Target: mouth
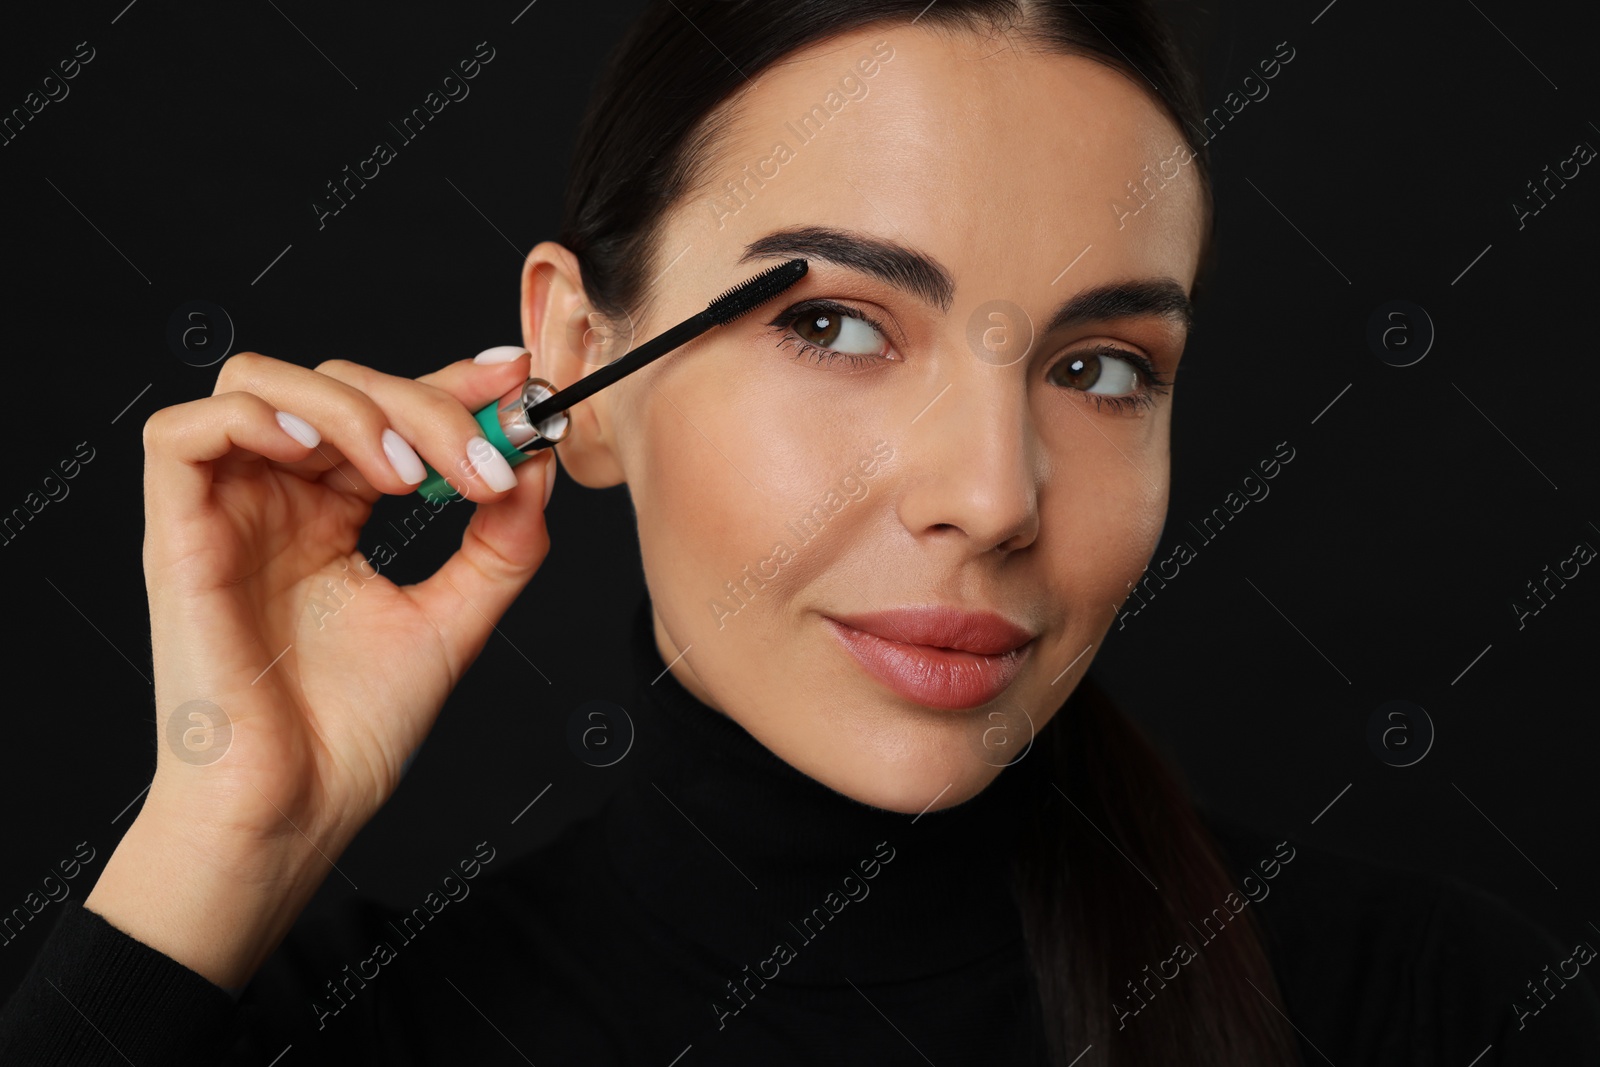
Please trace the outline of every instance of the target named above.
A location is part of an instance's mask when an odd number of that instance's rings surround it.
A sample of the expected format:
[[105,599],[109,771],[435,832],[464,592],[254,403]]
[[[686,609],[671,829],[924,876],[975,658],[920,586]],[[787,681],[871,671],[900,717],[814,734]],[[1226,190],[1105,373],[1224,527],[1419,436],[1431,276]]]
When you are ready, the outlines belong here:
[[823,616],[831,631],[864,671],[897,695],[924,706],[958,711],[979,706],[995,699],[1015,680],[1035,644],[1032,634],[998,615],[937,608],[917,608],[854,616]]

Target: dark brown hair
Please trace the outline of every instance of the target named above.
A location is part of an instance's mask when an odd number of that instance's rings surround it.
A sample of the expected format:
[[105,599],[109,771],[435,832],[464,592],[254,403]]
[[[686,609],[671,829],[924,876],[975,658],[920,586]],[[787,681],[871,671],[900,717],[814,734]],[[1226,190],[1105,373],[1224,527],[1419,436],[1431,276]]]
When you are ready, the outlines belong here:
[[[1038,1007],[1054,1063],[1090,1065],[1173,1064],[1262,1067],[1300,1062],[1254,916],[1241,912],[1228,937],[1209,945],[1135,1022],[1125,1025],[1116,1002],[1132,1001],[1122,985],[1190,939],[1189,917],[1207,916],[1234,891],[1221,851],[1199,818],[1176,773],[1091,678],[1085,677],[1040,737],[1038,758],[1051,760],[1058,787],[1069,802],[1047,806],[1029,827],[1015,865],[1017,892],[1039,994]],[[588,304],[613,322],[648,317],[650,283],[664,268],[659,238],[667,214],[702,187],[734,112],[727,105],[763,68],[802,48],[876,22],[944,33],[1007,34],[1057,53],[1086,56],[1122,73],[1147,90],[1181,129],[1197,129],[1199,83],[1165,25],[1144,2],[1086,3],[1027,0],[707,0],[655,0],[638,17],[606,63],[583,118],[568,179],[559,241],[577,257]],[[1209,164],[1203,143],[1191,148],[1205,212],[1200,274],[1207,273],[1212,257],[1212,200]]]

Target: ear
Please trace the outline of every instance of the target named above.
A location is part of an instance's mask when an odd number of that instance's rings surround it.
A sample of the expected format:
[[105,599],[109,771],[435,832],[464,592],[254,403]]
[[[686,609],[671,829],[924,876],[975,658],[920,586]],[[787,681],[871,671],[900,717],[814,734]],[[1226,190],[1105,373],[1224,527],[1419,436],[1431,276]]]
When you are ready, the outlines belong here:
[[[521,280],[521,319],[525,346],[531,354],[530,375],[550,381],[558,390],[569,386],[614,358],[605,348],[606,335],[600,329],[591,329],[590,309],[582,285],[581,272],[576,257],[561,244],[545,240],[534,247],[525,259]],[[612,385],[568,409],[570,425],[566,437],[554,448],[572,480],[589,488],[606,488],[626,481],[611,429],[616,387]]]

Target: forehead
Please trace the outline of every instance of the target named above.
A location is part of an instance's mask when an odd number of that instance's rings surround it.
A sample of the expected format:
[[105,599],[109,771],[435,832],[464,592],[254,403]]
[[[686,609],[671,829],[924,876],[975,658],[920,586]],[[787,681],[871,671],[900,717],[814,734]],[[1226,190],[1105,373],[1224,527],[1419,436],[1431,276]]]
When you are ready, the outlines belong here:
[[[1188,143],[1150,94],[1119,71],[1086,57],[1046,52],[1022,41],[934,31],[904,23],[885,23],[842,34],[795,53],[767,69],[740,91],[697,190],[674,211],[667,259],[686,246],[696,248],[691,257],[712,269],[734,265],[746,245],[777,228],[823,224],[862,231],[910,245],[948,266],[956,279],[958,303],[1001,295],[1063,294],[1092,279],[1163,274],[1190,283],[1199,251],[1202,216],[1198,176],[1177,149]],[[1072,262],[1078,283],[1056,284]]]

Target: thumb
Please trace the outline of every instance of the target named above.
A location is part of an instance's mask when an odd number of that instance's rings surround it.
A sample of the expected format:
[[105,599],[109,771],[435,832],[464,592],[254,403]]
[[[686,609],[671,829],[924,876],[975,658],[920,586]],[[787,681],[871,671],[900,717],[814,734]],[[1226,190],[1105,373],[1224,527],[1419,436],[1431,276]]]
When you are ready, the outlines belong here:
[[553,487],[557,462],[553,446],[514,467],[517,484],[500,499],[477,504],[463,535],[461,546],[432,576],[407,588],[414,603],[428,616],[445,642],[452,661],[470,664],[484,647],[493,628],[544,561],[550,547],[544,512],[547,484]]

